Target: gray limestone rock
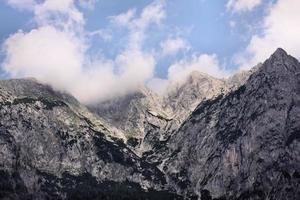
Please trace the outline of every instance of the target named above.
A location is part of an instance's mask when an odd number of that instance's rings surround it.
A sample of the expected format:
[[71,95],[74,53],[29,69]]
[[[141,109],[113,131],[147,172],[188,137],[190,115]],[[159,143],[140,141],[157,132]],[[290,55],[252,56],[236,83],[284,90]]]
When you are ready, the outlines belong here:
[[292,199],[300,199],[300,179],[299,175],[300,161],[300,63],[294,58],[286,54],[285,50],[279,49],[256,71],[252,74],[246,83],[228,94],[219,96],[213,99],[202,102],[167,142],[168,148],[164,150],[166,160],[163,165],[164,170],[169,176],[170,181],[181,194],[194,193],[204,199]]
[[30,80],[9,80],[0,82],[0,192],[0,198],[17,199],[82,199],[123,198],[145,198],[159,195],[170,199],[177,196],[163,191],[169,189],[163,173],[153,165],[142,160],[137,156],[121,141],[117,138],[106,139],[109,129],[96,129],[92,121],[80,112],[79,103],[73,98],[67,95],[56,92],[49,87]]

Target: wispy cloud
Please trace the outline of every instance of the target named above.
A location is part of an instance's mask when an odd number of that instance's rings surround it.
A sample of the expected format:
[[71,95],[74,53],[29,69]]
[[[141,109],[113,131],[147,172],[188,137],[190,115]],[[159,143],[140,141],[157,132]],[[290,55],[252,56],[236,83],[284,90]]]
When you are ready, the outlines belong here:
[[34,0],[7,0],[7,3],[13,7],[21,10],[33,10],[34,6],[36,5],[36,1]]
[[143,42],[145,38],[146,32],[150,25],[154,24],[159,25],[161,24],[162,20],[166,17],[165,8],[165,1],[161,0],[159,1],[155,1],[150,4],[143,9],[143,10],[138,17],[135,9],[131,9],[124,13],[122,13],[116,16],[113,16],[109,17],[109,18],[114,25],[121,27],[126,28],[130,31],[129,38],[129,44],[128,48],[131,49],[140,49]]
[[256,7],[262,3],[262,0],[229,0],[227,4],[226,3],[226,8],[230,11],[237,13],[239,13],[253,10]]
[[171,55],[175,55],[180,51],[182,50],[185,51],[189,50],[191,48],[188,42],[182,38],[178,37],[174,38],[170,37],[171,38],[167,38],[165,41],[161,42],[160,47],[161,45],[162,51],[162,55],[166,56]]
[[81,7],[89,9],[92,9],[90,10],[94,9],[95,6],[98,1],[99,0],[78,0]]

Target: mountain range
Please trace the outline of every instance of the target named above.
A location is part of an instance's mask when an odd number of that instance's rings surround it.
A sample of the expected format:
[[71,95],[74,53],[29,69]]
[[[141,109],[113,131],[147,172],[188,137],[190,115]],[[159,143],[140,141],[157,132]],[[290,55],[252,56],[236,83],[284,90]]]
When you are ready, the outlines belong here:
[[284,199],[291,200],[300,199],[300,64],[298,60],[287,54],[284,50],[279,48],[264,62],[247,71],[243,71],[224,79],[215,78],[206,74],[194,71],[182,82],[171,82],[163,95],[159,95],[144,86],[132,93],[92,105],[83,105],[69,94],[55,90],[50,86],[33,79],[0,80],[0,199],[174,199],[229,200]]

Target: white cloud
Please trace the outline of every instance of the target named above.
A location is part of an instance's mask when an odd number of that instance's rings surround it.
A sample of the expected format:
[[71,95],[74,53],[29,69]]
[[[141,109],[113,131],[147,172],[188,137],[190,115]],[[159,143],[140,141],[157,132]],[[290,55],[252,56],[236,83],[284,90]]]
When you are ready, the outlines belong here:
[[94,9],[95,5],[96,4],[98,0],[79,0],[79,3],[81,7],[89,9]]
[[158,79],[156,78],[149,81],[148,86],[152,89],[158,93],[164,93],[170,84],[175,82],[180,84],[184,82],[189,75],[194,71],[196,71],[207,74],[214,77],[220,78],[224,78],[229,76],[231,72],[229,72],[221,66],[217,57],[215,54],[195,54],[190,57],[185,58],[171,65],[168,70],[168,79]]
[[208,74],[209,75],[220,78],[225,77],[229,74],[221,67],[216,55],[214,54],[210,55],[206,54],[194,54],[191,58],[187,58],[180,61],[170,66],[168,70],[168,79],[171,80],[182,80],[186,78],[192,71],[197,71]]
[[[75,0],[42,0],[44,1],[38,0],[7,0],[7,3],[13,7],[23,10],[29,10],[35,13],[35,22],[40,26],[52,24],[58,26],[65,27],[69,26],[73,24],[73,22],[80,23],[84,23],[83,15],[76,7]],[[87,3],[92,0],[86,0],[86,3],[90,4],[92,3]]]
[[93,59],[87,55],[85,45],[82,40],[66,32],[57,29],[51,26],[47,26],[32,30],[28,33],[20,32],[13,35],[6,40],[4,47],[6,54],[6,59],[4,65],[4,70],[8,72],[13,77],[34,77],[43,82],[51,85],[56,89],[69,92],[81,101],[85,103],[91,103],[111,98],[131,92],[135,90],[147,80],[151,78],[156,64],[153,56],[137,51],[124,51],[114,60],[108,60],[104,58],[97,58]]
[[75,0],[46,0],[42,3],[36,4],[34,7],[35,18],[36,22],[40,25],[43,25],[50,24],[66,28],[66,27],[73,26],[75,22],[77,27],[79,24],[77,23],[79,23],[83,24],[84,22],[83,14],[76,8],[75,4]]
[[13,35],[6,40],[4,47],[7,57],[3,68],[10,73],[14,77],[35,77],[40,80],[44,81],[58,88],[71,89],[68,87],[72,84],[70,80],[73,80],[77,78],[76,76],[80,73],[82,60],[82,50],[81,43],[67,34],[56,29],[50,26],[47,26],[32,30],[28,34],[21,31]]
[[142,29],[144,28],[145,29],[150,23],[160,24],[162,19],[164,19],[166,15],[164,10],[165,2],[162,0],[158,0],[160,1],[155,1],[146,7],[141,14],[141,18],[135,21],[136,26]]
[[128,50],[123,52],[116,58],[116,66],[120,66],[119,73],[122,74],[122,78],[127,79],[128,79],[129,84],[131,84],[134,86],[136,82],[142,85],[144,81],[152,77],[155,65],[156,65],[154,57],[152,55],[144,53],[140,51],[132,50]]
[[181,38],[177,37],[178,38],[169,38],[161,43],[160,45],[162,49],[162,54],[165,55],[176,55],[179,51],[184,50],[189,50],[190,48],[190,46],[187,41]]
[[6,57],[3,65],[6,72],[12,77],[34,77],[43,82],[50,84],[56,89],[70,92],[83,103],[92,103],[128,93],[135,90],[152,77],[156,62],[152,54],[142,51],[142,46],[147,29],[152,24],[159,24],[164,15],[164,9],[162,4],[157,1],[145,7],[139,16],[133,16],[126,22],[129,27],[129,40],[126,48],[119,53],[114,59],[109,59],[102,56],[93,56],[88,53],[89,45],[87,42],[90,36],[97,34],[103,34],[98,32],[90,33],[84,30],[84,19],[82,13],[77,9],[73,0],[47,0],[42,3],[36,4],[31,8],[35,15],[35,19],[37,23],[37,27],[28,32],[20,31],[10,36],[5,42],[3,47]]
[[169,84],[169,81],[166,79],[156,78],[152,78],[154,79],[149,80],[147,84],[147,85],[150,89],[154,91],[158,94],[163,95],[165,92]]
[[24,10],[22,9],[29,10],[33,9],[34,5],[35,7],[36,1],[34,0],[7,0],[7,3],[13,7],[19,9]]
[[233,12],[237,12],[237,13],[241,12],[250,11],[254,9],[256,7],[262,3],[262,0],[229,0],[226,5],[227,9]]
[[267,58],[279,47],[283,48],[296,57],[300,58],[300,14],[299,10],[300,4],[300,0],[278,0],[270,9],[269,13],[264,19],[262,34],[256,35],[252,37],[250,42],[245,51],[241,54],[237,55],[236,62],[241,68],[246,69],[252,67],[258,63],[263,61]]
[[92,37],[97,36],[105,41],[111,41],[113,37],[112,31],[110,30],[103,29],[99,29],[99,30],[92,31],[87,33],[88,35]]
[[135,17],[136,11],[135,9],[131,9],[127,11],[127,12],[119,14],[120,15],[115,16],[111,16],[108,18],[112,21],[111,22],[119,26],[126,26],[130,24],[131,20]]

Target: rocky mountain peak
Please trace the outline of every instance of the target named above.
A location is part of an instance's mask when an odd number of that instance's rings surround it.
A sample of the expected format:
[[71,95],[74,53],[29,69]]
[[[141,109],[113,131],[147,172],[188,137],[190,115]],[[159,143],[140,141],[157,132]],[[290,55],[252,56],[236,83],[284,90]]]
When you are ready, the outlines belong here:
[[178,88],[183,87],[185,87],[189,85],[195,85],[195,86],[200,84],[206,81],[210,82],[211,81],[216,81],[220,80],[216,78],[205,73],[194,70],[195,71],[190,72],[184,79],[180,80],[171,81],[171,82],[169,85],[168,91],[166,92],[167,94],[170,93],[174,92],[174,90],[178,90]]
[[[299,67],[300,65],[298,60],[291,56],[286,53],[283,49],[279,48],[270,56],[256,72],[251,75],[248,81],[251,87],[256,87],[265,88],[266,91],[271,92],[278,92],[283,90],[283,88],[294,87],[298,87],[297,84],[299,84],[299,71],[300,73]],[[294,94],[290,94],[291,96]]]
[[277,48],[275,52],[271,55],[271,58],[287,58],[289,56],[287,52],[283,49],[281,48]]
[[187,77],[185,82],[194,83],[199,82],[199,80],[204,79],[208,80],[212,79],[216,80],[217,78],[214,77],[209,75],[202,72],[200,72],[195,70],[191,72],[190,73]]

